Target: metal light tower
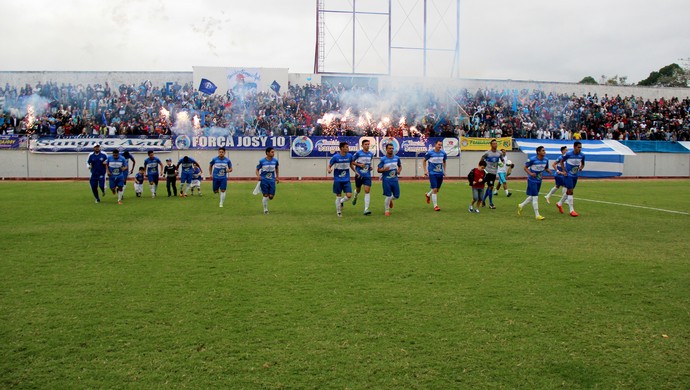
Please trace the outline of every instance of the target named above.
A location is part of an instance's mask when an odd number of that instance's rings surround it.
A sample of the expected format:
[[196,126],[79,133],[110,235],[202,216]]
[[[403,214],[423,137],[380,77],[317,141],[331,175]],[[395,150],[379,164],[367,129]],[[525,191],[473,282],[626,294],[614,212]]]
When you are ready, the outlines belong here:
[[314,68],[314,73],[323,74],[356,75],[395,75],[394,65],[411,61],[421,62],[421,75],[425,77],[429,75],[430,55],[443,54],[452,55],[452,60],[446,59],[441,60],[450,71],[450,77],[459,77],[460,48],[459,44],[460,32],[460,0],[367,0],[317,0],[316,15],[316,42]]

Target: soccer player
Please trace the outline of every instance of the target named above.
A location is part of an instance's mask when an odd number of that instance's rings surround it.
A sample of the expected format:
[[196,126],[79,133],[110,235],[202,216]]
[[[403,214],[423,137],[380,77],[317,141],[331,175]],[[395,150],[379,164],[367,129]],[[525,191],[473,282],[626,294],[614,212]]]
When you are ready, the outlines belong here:
[[102,195],[105,195],[105,184],[106,166],[104,165],[108,157],[106,154],[100,151],[100,144],[95,144],[93,148],[93,152],[88,155],[87,164],[91,174],[89,182],[95,199],[95,203],[100,203],[100,199],[98,191],[100,187]]
[[192,197],[195,187],[198,191],[198,196],[202,196],[200,185],[203,178],[203,174],[201,170],[200,166],[196,166],[193,168],[192,179],[190,189]]
[[180,173],[180,179],[181,183],[180,188],[180,197],[187,197],[186,188],[190,188],[193,177],[194,169],[196,167],[200,167],[198,163],[192,158],[187,156],[185,156],[179,160],[177,164],[177,169]]
[[555,186],[549,191],[545,197],[546,202],[550,204],[550,198],[559,188],[563,188],[563,196],[566,192],[564,178],[564,172],[560,169],[562,169],[560,163],[563,157],[567,152],[567,147],[563,145],[560,149],[562,155],[554,161],[552,165],[553,170],[553,174],[555,181]]
[[513,195],[508,189],[507,178],[512,172],[512,169],[514,166],[511,161],[506,159],[506,149],[501,149],[502,156],[504,161],[499,161],[497,171],[498,181],[498,185],[497,185],[493,195],[498,195],[498,191],[501,187],[502,184],[507,198]]
[[143,185],[145,177],[145,168],[143,167],[139,167],[138,172],[135,176],[134,179],[134,185],[135,193],[137,197],[141,197],[143,190]]
[[177,197],[177,189],[176,185],[177,175],[177,167],[174,165],[172,165],[172,159],[167,157],[166,161],[166,165],[163,172],[166,178],[166,186],[168,197],[172,197],[173,193],[171,193],[171,186],[174,193],[174,196]]
[[479,208],[482,201],[485,183],[484,183],[486,163],[484,160],[480,160],[477,167],[472,170],[468,176],[472,190],[472,201],[468,209],[468,212],[473,213],[471,212],[480,213]]
[[227,182],[227,175],[233,170],[231,160],[225,156],[226,149],[223,147],[218,148],[218,156],[212,159],[209,165],[209,170],[212,174],[213,185],[213,192],[217,194],[220,190],[220,202],[219,207],[223,207],[226,196]]
[[[124,176],[123,197],[124,199],[124,194],[126,190],[127,181],[129,174],[133,173],[136,165],[136,161],[129,151],[125,151],[122,155],[126,160],[128,160],[128,164],[131,168],[131,170],[127,170],[124,172],[125,178]],[[130,165],[129,161],[132,161]]]
[[276,190],[276,185],[279,181],[279,162],[277,158],[275,158],[275,151],[273,147],[267,147],[265,151],[266,156],[260,160],[256,168],[256,175],[260,180],[261,193],[263,194],[262,201],[264,215],[269,213],[268,206],[268,201],[274,198]]
[[148,181],[150,185],[150,190],[152,195],[152,199],[156,197],[156,192],[159,179],[159,173],[163,170],[163,166],[162,162],[159,158],[154,156],[154,150],[150,150],[146,153],[148,154],[148,158],[144,160],[144,165],[146,169],[146,176]]
[[561,160],[561,168],[566,174],[564,182],[566,189],[566,193],[556,205],[560,213],[564,213],[562,206],[564,199],[569,207],[571,216],[576,217],[580,215],[575,211],[573,197],[574,189],[577,183],[580,172],[585,168],[585,155],[581,153],[582,146],[581,142],[577,141],[573,145],[573,150],[566,153]]
[[394,146],[390,143],[386,145],[386,155],[381,158],[378,167],[377,172],[382,174],[382,182],[384,197],[385,195],[384,206],[385,216],[390,216],[390,209],[393,208],[393,200],[400,198],[400,190],[398,178],[402,170],[401,161],[399,157],[394,155]]
[[424,161],[423,165],[424,169],[424,175],[429,177],[430,185],[430,191],[425,194],[427,204],[433,201],[434,211],[440,211],[437,199],[437,195],[441,187],[446,169],[447,154],[442,149],[442,140],[437,140],[434,145],[434,148],[426,153],[424,157]]
[[[336,200],[335,202],[337,215],[338,217],[342,216],[342,210],[343,204],[351,199],[352,195],[352,191],[350,179],[350,169],[355,170],[353,162],[353,156],[349,152],[349,145],[345,142],[339,142],[339,153],[334,154],[327,166],[327,173],[333,173],[334,184],[333,182],[333,192],[336,196]],[[342,193],[346,193],[344,197],[341,197]]]
[[489,198],[489,208],[494,209],[496,208],[493,202],[493,197],[494,183],[496,178],[499,160],[505,162],[502,153],[497,150],[497,141],[493,138],[490,142],[490,151],[485,152],[480,159],[486,161],[486,175],[484,180],[488,188],[487,189],[482,200],[482,206],[485,206],[485,202],[487,197]]
[[522,214],[523,207],[531,201],[535,215],[535,218],[540,221],[546,219],[539,214],[538,205],[538,200],[539,192],[542,182],[543,171],[551,173],[551,170],[549,169],[548,160],[545,156],[546,152],[543,146],[536,147],[536,155],[529,158],[525,163],[524,170],[528,175],[527,189],[526,191],[527,197],[523,202],[518,205],[518,215]]
[[355,169],[355,191],[353,199],[353,206],[356,205],[357,200],[362,188],[364,188],[364,215],[367,216],[371,215],[371,211],[369,210],[370,200],[371,176],[373,157],[373,153],[369,151],[370,147],[370,140],[364,139],[361,144],[362,149],[356,152],[353,157]]
[[104,164],[107,167],[109,179],[109,187],[114,195],[117,191],[118,204],[122,204],[122,199],[124,184],[125,173],[128,168],[128,160],[119,155],[119,151],[117,149],[113,151],[111,156],[109,156]]

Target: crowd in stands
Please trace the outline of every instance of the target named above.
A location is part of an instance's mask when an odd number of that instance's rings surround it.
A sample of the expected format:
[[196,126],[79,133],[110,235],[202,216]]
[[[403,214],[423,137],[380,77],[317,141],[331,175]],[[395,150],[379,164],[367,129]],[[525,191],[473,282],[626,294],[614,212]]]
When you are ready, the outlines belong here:
[[[160,86],[144,81],[138,84],[111,86],[107,83],[92,85],[74,85],[51,82],[18,87],[7,84],[0,88],[2,111],[0,118],[0,134],[13,133],[17,134],[58,136],[166,136],[190,128],[197,132],[218,135],[375,135],[400,136],[456,136],[491,137],[510,136],[522,138],[648,140],[682,141],[690,139],[690,99],[662,99],[650,101],[633,96],[611,96],[554,94],[536,90],[461,90],[445,91],[439,95],[426,91],[377,91],[367,88],[328,84],[299,86],[291,85],[281,93],[239,89],[223,94],[206,95],[189,84],[170,83]],[[364,103],[352,104],[359,94],[390,101],[391,112],[370,112]]]

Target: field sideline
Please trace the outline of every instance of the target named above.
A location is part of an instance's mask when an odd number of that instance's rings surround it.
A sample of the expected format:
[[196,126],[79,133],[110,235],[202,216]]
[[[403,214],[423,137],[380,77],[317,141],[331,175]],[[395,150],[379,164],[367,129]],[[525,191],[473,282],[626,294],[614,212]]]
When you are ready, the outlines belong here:
[[515,206],[524,199],[525,181],[512,182],[513,197],[495,196],[496,210],[482,209],[480,214],[469,214],[470,190],[464,180],[445,182],[439,196],[440,213],[424,202],[425,181],[404,181],[391,217],[384,217],[380,182],[372,188],[370,217],[362,216],[363,200],[345,205],[343,218],[336,217],[330,182],[286,182],[278,184],[276,199],[270,202],[270,215],[262,215],[260,197],[250,195],[255,182],[230,182],[225,207],[221,209],[208,181],[203,182],[204,197],[168,198],[163,184],[153,200],[145,184],[144,198],[136,198],[130,182],[123,206],[109,192],[102,203],[95,205],[87,182],[0,181],[2,240],[0,266],[0,388],[220,388],[635,388],[678,389],[690,387],[690,271],[689,246],[690,180],[581,180],[574,194],[578,219],[562,214],[540,197],[540,210],[547,220],[536,221],[530,204],[519,217]]

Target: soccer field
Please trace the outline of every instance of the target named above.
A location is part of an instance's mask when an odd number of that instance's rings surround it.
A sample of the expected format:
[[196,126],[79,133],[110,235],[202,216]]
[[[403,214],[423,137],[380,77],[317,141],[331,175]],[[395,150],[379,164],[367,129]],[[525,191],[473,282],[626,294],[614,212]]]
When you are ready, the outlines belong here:
[[330,182],[280,182],[268,216],[263,214],[260,197],[251,195],[255,182],[230,182],[225,207],[221,209],[208,181],[203,182],[204,197],[168,198],[162,185],[153,200],[146,184],[143,198],[135,198],[131,182],[122,206],[108,193],[101,204],[95,204],[87,182],[0,182],[2,241],[0,267],[0,387],[5,388],[397,388],[631,388],[690,389],[690,228],[690,180],[580,181],[575,192],[576,219],[560,213],[540,197],[540,212],[547,220],[536,221],[530,204],[519,217],[515,207],[524,199],[525,182],[512,182],[513,197],[495,196],[496,210],[482,209],[480,215],[466,212],[472,195],[466,181],[445,182],[439,195],[440,213],[423,201],[428,182],[401,182],[401,193],[390,217],[384,217],[380,182],[372,187],[371,216],[364,217],[362,196],[356,206],[346,203],[342,219],[336,216]]

